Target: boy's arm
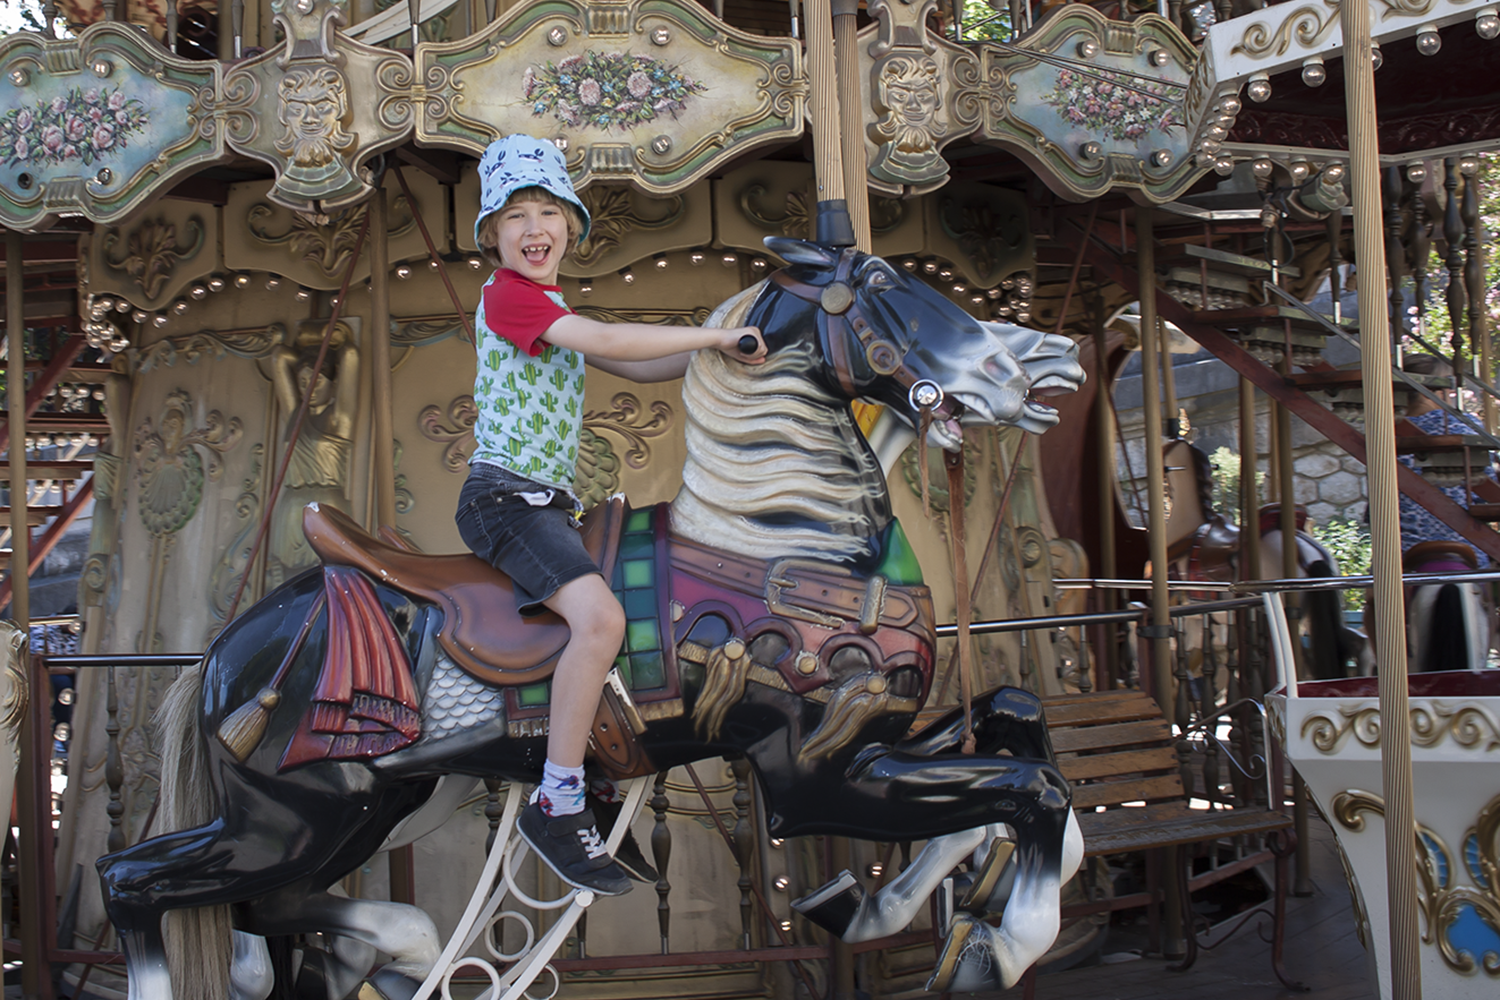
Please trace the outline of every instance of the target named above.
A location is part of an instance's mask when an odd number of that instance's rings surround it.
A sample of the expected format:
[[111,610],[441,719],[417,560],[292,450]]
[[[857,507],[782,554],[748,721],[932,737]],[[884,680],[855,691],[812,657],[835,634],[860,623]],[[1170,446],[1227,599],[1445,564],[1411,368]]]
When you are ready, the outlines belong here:
[[620,361],[585,355],[588,364],[611,374],[639,383],[665,382],[683,377],[693,352],[687,351],[661,358],[645,361]]
[[[598,367],[600,362],[653,362],[705,348],[716,348],[743,362],[758,363],[764,360],[766,349],[759,330],[754,327],[723,329],[697,327],[663,326],[635,323],[604,323],[574,314],[558,318],[541,338],[549,343],[582,353]],[[745,335],[754,336],[757,346],[752,354],[741,354],[737,342]]]

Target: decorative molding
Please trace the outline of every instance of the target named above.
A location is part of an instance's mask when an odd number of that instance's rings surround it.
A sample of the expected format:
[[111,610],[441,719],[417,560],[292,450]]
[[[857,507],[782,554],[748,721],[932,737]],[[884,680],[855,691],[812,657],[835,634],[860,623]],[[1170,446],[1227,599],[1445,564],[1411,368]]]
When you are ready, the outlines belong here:
[[1108,20],[1083,3],[1061,6],[1018,44],[986,43],[980,47],[987,110],[976,140],[1008,149],[1032,166],[1052,189],[1068,199],[1085,200],[1119,188],[1136,189],[1153,202],[1169,201],[1180,194],[1204,172],[1194,164],[1194,132],[1188,110],[1189,81],[1199,54],[1175,26],[1156,14],[1147,14],[1128,23]]
[[622,439],[629,446],[623,457],[627,466],[635,470],[644,469],[651,459],[651,447],[649,442],[665,434],[672,429],[675,418],[673,407],[665,401],[657,400],[643,408],[640,399],[632,393],[620,392],[611,398],[609,409],[584,412],[582,426],[597,435],[605,431]]
[[[363,204],[328,215],[310,215],[300,212],[290,212],[288,229],[280,235],[272,235],[265,224],[278,214],[271,205],[262,202],[252,205],[247,212],[245,226],[253,238],[267,246],[284,246],[289,256],[297,256],[329,279],[341,278],[355,249],[368,206]],[[388,237],[401,237],[415,228],[415,217],[404,195],[393,198],[388,218],[392,221],[387,229]],[[275,198],[275,189],[269,194]]]
[[[224,472],[220,456],[238,443],[243,433],[239,417],[225,421],[220,411],[210,410],[201,429],[194,426],[192,398],[183,390],[173,390],[164,400],[155,423],[148,418],[139,425],[134,435],[134,457],[138,487],[138,514],[148,533],[158,538],[175,533],[193,517],[201,500],[204,480],[217,480]],[[206,461],[198,452],[199,447],[207,453]]]
[[226,158],[225,138],[214,110],[222,72],[219,62],[177,58],[131,24],[106,20],[86,28],[76,39],[50,40],[34,33],[14,32],[0,39],[0,73],[5,97],[0,102],[0,223],[16,229],[45,229],[63,213],[78,213],[95,222],[113,222],[131,213],[189,172]]
[[[1484,707],[1436,701],[1415,703],[1410,709],[1411,740],[1413,747],[1430,748],[1439,746],[1450,739],[1460,748],[1488,753],[1500,748],[1500,721]],[[1301,736],[1308,739],[1321,754],[1335,755],[1350,736],[1365,748],[1378,749],[1381,742],[1380,710],[1372,703],[1348,703],[1338,706],[1336,710],[1311,714],[1302,721]]]
[[28,664],[30,655],[29,632],[16,626],[12,621],[0,621],[0,646],[3,650],[4,662],[0,667],[0,673],[4,676],[3,694],[0,698],[0,736],[14,761],[20,758],[20,732],[29,702]]
[[184,228],[189,235],[185,243],[178,244],[178,226],[159,215],[132,228],[125,238],[124,253],[117,258],[114,253],[121,240],[121,230],[112,227],[105,230],[101,240],[101,256],[106,268],[128,276],[140,289],[147,300],[155,300],[168,281],[178,262],[193,259],[204,245],[205,227],[202,218],[196,215],[188,217]]
[[139,372],[147,372],[161,367],[172,368],[180,361],[193,365],[204,359],[215,360],[230,355],[255,360],[268,357],[277,344],[286,340],[286,328],[278,322],[263,327],[217,331],[207,330],[165,338],[145,347],[129,349],[133,368]]
[[[541,134],[557,142],[580,189],[597,180],[624,180],[654,194],[671,194],[689,187],[721,165],[762,146],[782,144],[803,132],[807,90],[797,40],[759,36],[733,28],[686,0],[555,0],[544,4],[517,5],[481,32],[459,41],[418,45],[414,80],[376,75],[379,116],[389,129],[414,120],[418,143],[479,155],[492,139],[514,131]],[[624,90],[607,86],[616,75]]]
[[[588,237],[579,244],[573,256],[577,264],[587,267],[620,246],[631,231],[656,231],[668,229],[680,223],[686,215],[686,199],[680,194],[661,199],[646,199],[632,192],[629,188],[616,185],[594,185],[581,192],[580,196],[592,219]],[[649,215],[643,213],[641,202],[651,203],[656,212]]]
[[[1424,921],[1422,943],[1436,944],[1445,963],[1459,974],[1472,975],[1481,970],[1490,978],[1500,978],[1500,796],[1493,797],[1480,810],[1473,825],[1464,832],[1461,855],[1457,856],[1431,827],[1416,823],[1418,907]],[[1348,832],[1361,833],[1366,829],[1365,812],[1384,818],[1384,800],[1380,795],[1356,788],[1336,793],[1331,804],[1335,821]],[[1464,920],[1466,945],[1471,945],[1477,930],[1471,921],[1478,920],[1496,940],[1495,947],[1476,956],[1469,946],[1455,945],[1450,932]],[[1455,875],[1462,870],[1472,885],[1457,885]]]
[[426,439],[446,446],[443,452],[443,466],[450,472],[464,472],[467,468],[469,455],[474,441],[473,428],[477,420],[478,410],[474,398],[470,393],[453,398],[445,410],[434,403],[426,407],[419,414],[418,421],[421,432]]

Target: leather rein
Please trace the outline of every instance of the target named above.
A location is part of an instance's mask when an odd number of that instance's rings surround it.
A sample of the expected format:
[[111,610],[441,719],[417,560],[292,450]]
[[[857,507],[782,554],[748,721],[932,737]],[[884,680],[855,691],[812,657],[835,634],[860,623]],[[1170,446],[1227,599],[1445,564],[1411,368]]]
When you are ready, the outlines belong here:
[[865,362],[875,374],[891,377],[907,390],[909,403],[915,411],[927,411],[936,419],[957,418],[963,409],[959,402],[946,394],[936,382],[916,375],[905,364],[905,353],[889,338],[877,333],[864,315],[849,279],[858,253],[854,248],[846,248],[841,252],[832,282],[823,287],[796,280],[784,267],[769,275],[771,281],[795,297],[818,306],[826,324],[828,358],[842,389],[852,400],[862,395],[854,380],[849,350],[850,330],[864,350]]

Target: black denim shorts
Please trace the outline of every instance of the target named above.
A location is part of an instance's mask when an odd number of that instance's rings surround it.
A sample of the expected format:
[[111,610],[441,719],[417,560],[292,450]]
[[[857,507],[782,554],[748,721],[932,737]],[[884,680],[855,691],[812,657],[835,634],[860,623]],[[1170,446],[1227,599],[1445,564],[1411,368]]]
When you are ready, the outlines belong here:
[[473,552],[512,578],[518,607],[522,615],[541,613],[544,601],[573,579],[600,571],[583,546],[576,516],[577,500],[568,492],[548,487],[492,464],[475,462],[460,494],[456,520],[461,537]]

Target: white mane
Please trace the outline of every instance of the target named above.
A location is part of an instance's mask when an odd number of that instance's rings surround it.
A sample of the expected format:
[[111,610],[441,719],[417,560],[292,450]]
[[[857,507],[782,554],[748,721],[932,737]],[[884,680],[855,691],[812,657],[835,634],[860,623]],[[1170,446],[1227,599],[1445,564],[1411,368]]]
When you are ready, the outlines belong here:
[[[698,351],[690,365],[683,386],[688,457],[683,470],[683,488],[670,506],[674,533],[703,544],[765,559],[800,557],[844,562],[872,553],[875,535],[884,528],[884,475],[863,439],[845,401],[818,388],[806,375],[817,362],[810,346],[782,350],[760,367],[740,364],[713,350]],[[720,312],[743,314],[753,294],[732,299]],[[716,314],[709,324],[735,325],[730,317]],[[813,526],[778,521],[813,521]]]

